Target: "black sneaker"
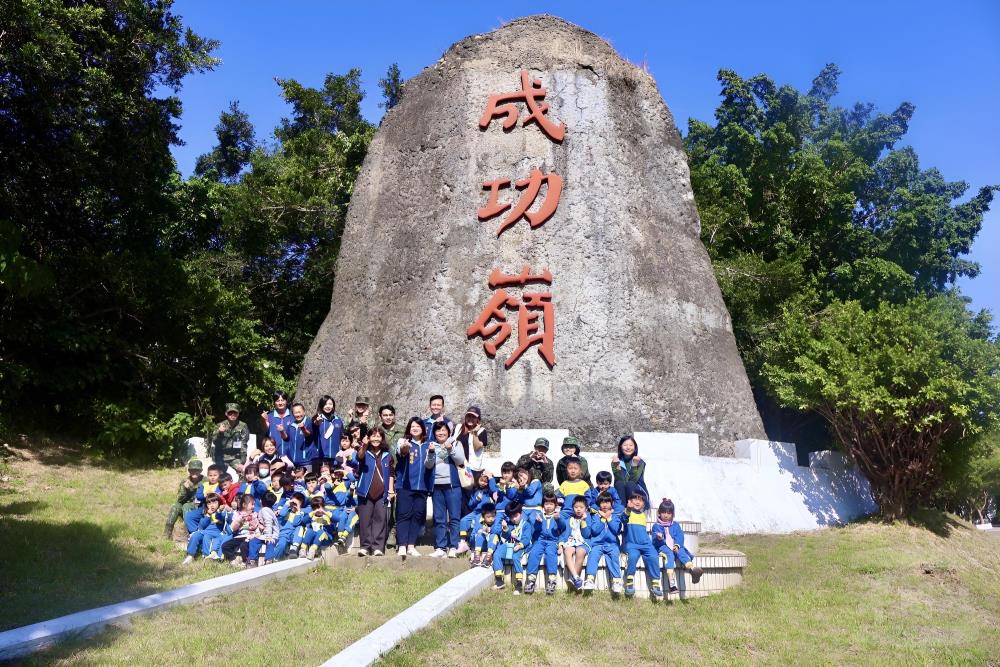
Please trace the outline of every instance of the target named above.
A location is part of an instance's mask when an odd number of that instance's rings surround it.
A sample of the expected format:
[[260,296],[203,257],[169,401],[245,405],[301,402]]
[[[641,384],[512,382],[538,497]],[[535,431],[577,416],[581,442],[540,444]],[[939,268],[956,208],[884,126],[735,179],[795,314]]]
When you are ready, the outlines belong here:
[[547,595],[551,595],[555,594],[556,590],[556,584],[555,580],[551,579],[546,582],[545,592]]
[[521,595],[523,586],[520,579],[514,581],[514,590],[513,595]]
[[495,579],[494,588],[497,590],[502,590],[505,586],[505,578],[501,575],[495,575]]
[[674,594],[680,593],[679,592],[679,590],[677,586],[673,584],[669,586],[669,593]]
[[529,577],[524,587],[524,593],[529,595],[535,592],[536,585],[536,581],[535,577]]
[[700,580],[703,574],[703,569],[696,566],[690,569],[692,583],[697,584]]

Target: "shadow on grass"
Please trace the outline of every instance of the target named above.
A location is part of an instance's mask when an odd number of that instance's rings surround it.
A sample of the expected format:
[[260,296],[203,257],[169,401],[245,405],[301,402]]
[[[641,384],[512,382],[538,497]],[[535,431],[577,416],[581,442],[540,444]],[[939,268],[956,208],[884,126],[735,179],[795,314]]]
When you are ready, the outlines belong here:
[[169,574],[154,563],[138,560],[114,542],[126,528],[123,523],[104,527],[82,521],[58,524],[0,515],[0,561],[3,565],[3,575],[0,579],[0,631],[148,594],[158,590],[148,583]]
[[926,529],[938,536],[947,538],[957,529],[963,529],[967,526],[951,515],[938,510],[925,509],[914,512],[910,518],[909,523],[914,526]]
[[18,501],[0,505],[0,517],[25,516],[31,513],[46,509],[49,504],[43,501]]

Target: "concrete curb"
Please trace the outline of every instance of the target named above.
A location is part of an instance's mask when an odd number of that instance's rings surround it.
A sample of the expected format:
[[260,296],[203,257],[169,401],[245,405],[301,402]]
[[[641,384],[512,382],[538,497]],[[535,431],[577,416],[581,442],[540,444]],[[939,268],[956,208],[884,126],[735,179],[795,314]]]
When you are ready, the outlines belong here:
[[455,577],[379,627],[329,659],[320,667],[367,667],[387,653],[401,641],[428,625],[440,616],[478,594],[492,583],[493,570],[482,568],[473,568]]
[[8,660],[25,656],[66,640],[88,636],[99,631],[108,625],[124,621],[134,616],[156,612],[171,606],[192,603],[202,599],[245,588],[263,579],[280,578],[316,567],[322,561],[312,561],[304,559],[292,559],[261,567],[244,570],[136,599],[75,613],[0,633],[0,660]]

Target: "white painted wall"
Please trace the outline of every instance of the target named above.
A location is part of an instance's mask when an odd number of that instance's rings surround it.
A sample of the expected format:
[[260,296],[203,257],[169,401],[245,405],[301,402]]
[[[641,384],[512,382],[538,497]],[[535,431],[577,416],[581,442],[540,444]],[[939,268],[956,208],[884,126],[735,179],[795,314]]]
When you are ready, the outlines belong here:
[[[640,433],[635,434],[640,456],[647,461],[645,477],[654,505],[664,497],[670,497],[677,507],[677,518],[702,522],[702,531],[729,534],[754,533],[781,533],[819,528],[844,523],[877,510],[867,480],[837,452],[820,452],[810,456],[810,467],[797,466],[794,444],[756,440],[737,441],[735,458],[700,457],[697,433]],[[566,431],[502,430],[500,454],[487,457],[486,468],[497,475],[501,464],[529,452],[536,436],[548,437],[552,445],[550,456],[555,460],[561,457],[560,444]],[[611,452],[584,452],[592,477],[600,470],[610,470]]]

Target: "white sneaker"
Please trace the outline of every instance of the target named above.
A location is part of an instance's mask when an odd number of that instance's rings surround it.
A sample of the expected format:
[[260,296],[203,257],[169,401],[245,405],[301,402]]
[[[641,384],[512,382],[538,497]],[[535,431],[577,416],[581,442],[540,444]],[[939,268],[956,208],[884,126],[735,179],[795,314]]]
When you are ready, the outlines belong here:
[[367,549],[361,548],[363,549],[359,549],[358,554],[359,557],[365,557],[369,555],[369,553]]
[[384,555],[382,551],[377,549],[372,552],[372,556],[379,557],[383,556]]
[[397,550],[397,556],[401,557],[405,557],[407,554],[407,550],[405,546],[399,546]]
[[181,564],[186,565],[190,564],[194,562],[194,557],[190,555],[187,555]]
[[445,557],[448,553],[444,550],[437,547],[429,556],[433,558],[438,558]]
[[421,557],[422,555],[415,547],[411,546],[407,548],[407,557]]
[[581,589],[587,591],[592,591],[596,589],[596,585],[594,581],[588,578],[584,582]]
[[457,556],[457,550],[454,548],[450,548],[447,552],[447,558],[456,558]]

